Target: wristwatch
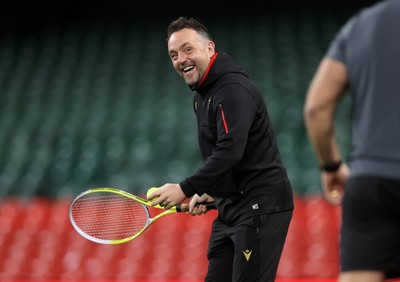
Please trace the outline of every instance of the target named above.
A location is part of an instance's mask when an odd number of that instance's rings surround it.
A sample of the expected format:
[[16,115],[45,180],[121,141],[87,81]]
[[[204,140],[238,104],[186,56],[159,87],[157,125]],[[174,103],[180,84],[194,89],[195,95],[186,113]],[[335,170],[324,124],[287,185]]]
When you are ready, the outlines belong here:
[[328,172],[334,172],[338,170],[342,163],[342,160],[339,160],[339,161],[325,165],[321,166],[320,169],[321,171]]

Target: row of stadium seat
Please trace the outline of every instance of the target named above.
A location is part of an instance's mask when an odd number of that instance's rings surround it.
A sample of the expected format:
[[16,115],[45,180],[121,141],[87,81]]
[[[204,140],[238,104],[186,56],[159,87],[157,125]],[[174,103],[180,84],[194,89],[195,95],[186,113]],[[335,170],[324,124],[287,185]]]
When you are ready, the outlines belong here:
[[[139,237],[127,243],[119,245],[108,245],[96,244],[81,237],[73,228],[68,219],[68,210],[71,199],[53,200],[46,198],[34,198],[27,201],[16,198],[8,198],[0,201],[0,281],[15,281],[25,279],[34,281],[57,280],[74,281],[104,279],[112,281],[136,281],[136,279],[160,279],[180,279],[187,281],[203,278],[207,267],[206,253],[211,223],[216,214],[213,210],[206,215],[194,217],[181,214],[171,215],[162,219],[155,223]],[[290,228],[278,272],[279,278],[302,277],[335,277],[338,272],[338,236],[340,209],[329,204],[320,197],[314,196],[305,198],[296,198],[294,215]]]
[[[167,54],[163,31],[164,23],[155,21],[151,25],[143,22],[69,24],[49,26],[35,33],[17,36],[9,35],[0,42],[0,196],[21,195],[27,198],[37,195],[56,197],[69,196],[91,186],[113,186],[136,192],[170,181],[179,181],[195,170],[200,164],[200,157],[198,153],[195,120],[191,104],[192,93],[173,70]],[[343,19],[334,13],[319,17],[311,14],[281,14],[276,16],[210,20],[209,27],[213,33],[219,50],[227,51],[241,64],[246,67],[265,95],[276,130],[281,150],[296,192],[303,194],[318,193],[318,172],[304,130],[302,118],[302,104],[309,80],[330,39]]]

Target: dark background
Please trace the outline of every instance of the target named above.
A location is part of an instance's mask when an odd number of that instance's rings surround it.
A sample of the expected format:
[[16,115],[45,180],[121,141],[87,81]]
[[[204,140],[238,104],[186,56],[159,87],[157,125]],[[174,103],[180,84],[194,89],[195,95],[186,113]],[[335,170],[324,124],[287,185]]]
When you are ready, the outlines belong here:
[[[303,125],[302,108],[308,85],[329,43],[342,24],[357,11],[376,2],[371,0],[343,1],[260,1],[226,2],[126,1],[19,1],[0,3],[0,195],[23,195],[27,197],[42,195],[56,197],[71,196],[88,187],[99,186],[117,187],[137,192],[168,182],[177,182],[188,176],[200,165],[194,117],[191,106],[191,93],[175,72],[168,57],[163,33],[169,22],[180,16],[197,17],[209,28],[219,49],[227,52],[248,70],[265,95],[282,155],[297,194],[320,194],[319,170]],[[344,157],[349,151],[349,108],[348,103],[338,115],[338,135],[341,139]]]
[[244,1],[215,1],[211,2],[207,1],[144,1],[124,0],[104,1],[106,0],[94,1],[24,1],[20,0],[0,3],[0,20],[2,24],[0,30],[4,32],[27,32],[40,29],[50,24],[65,24],[71,22],[101,21],[105,22],[122,21],[130,22],[134,21],[171,20],[179,16],[191,16],[206,20],[216,18],[231,18],[237,16],[245,16],[250,17],[257,15],[283,13],[313,13],[317,14],[327,12],[337,13],[343,11],[351,13],[377,2],[376,0],[328,1],[309,0],[295,1],[284,0],[276,1],[260,1],[256,0]]

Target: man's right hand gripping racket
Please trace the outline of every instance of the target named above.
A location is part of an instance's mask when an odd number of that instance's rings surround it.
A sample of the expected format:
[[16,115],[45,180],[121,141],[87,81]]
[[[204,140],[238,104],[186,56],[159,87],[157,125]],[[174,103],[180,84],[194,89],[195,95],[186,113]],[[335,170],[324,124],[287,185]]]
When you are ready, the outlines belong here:
[[[151,206],[150,201],[121,190],[113,188],[102,187],[87,190],[76,196],[72,202],[69,209],[69,217],[72,225],[77,232],[85,238],[91,241],[102,244],[118,244],[125,243],[134,239],[140,235],[154,222],[163,216],[175,213],[188,211],[188,204],[182,204],[167,210],[160,206]],[[207,206],[207,210],[216,209],[215,202],[203,203]],[[163,210],[152,218],[149,208]]]

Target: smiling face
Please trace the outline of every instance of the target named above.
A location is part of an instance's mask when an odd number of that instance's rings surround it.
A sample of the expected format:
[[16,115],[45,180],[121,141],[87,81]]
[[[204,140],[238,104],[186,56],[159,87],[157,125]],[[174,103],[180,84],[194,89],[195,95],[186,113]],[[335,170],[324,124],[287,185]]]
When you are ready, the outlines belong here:
[[171,34],[168,41],[168,52],[174,68],[179,75],[184,78],[185,82],[191,86],[195,85],[200,81],[207,69],[211,58],[215,52],[215,46],[214,42],[206,38],[194,30],[192,29],[184,28]]

